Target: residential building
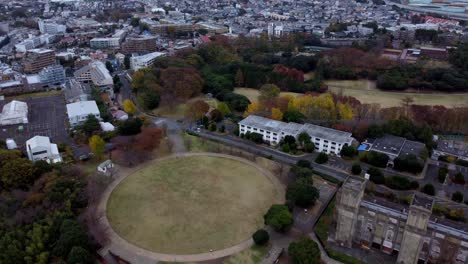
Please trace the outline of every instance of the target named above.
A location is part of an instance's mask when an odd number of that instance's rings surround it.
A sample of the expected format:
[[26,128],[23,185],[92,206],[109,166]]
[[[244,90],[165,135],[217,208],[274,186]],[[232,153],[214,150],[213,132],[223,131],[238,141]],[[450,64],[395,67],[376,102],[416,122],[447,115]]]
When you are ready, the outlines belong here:
[[28,51],[27,51],[26,55],[23,61],[24,71],[27,73],[37,73],[43,69],[48,66],[55,65],[56,63],[55,57],[55,53],[53,50],[47,49],[33,49]]
[[51,144],[49,137],[41,136],[36,136],[26,141],[26,149],[29,160],[34,162],[36,161],[43,160],[49,163],[53,163],[62,162],[61,156],[59,152],[57,144]]
[[94,38],[90,40],[90,47],[96,49],[101,49],[116,48],[120,47],[120,38],[115,37],[112,37],[108,38]]
[[122,51],[127,54],[131,54],[135,53],[142,54],[150,52],[155,52],[157,49],[157,38],[154,36],[138,36],[134,37],[127,37],[126,41],[122,45]]
[[71,103],[66,105],[68,118],[70,125],[73,127],[82,123],[87,120],[88,116],[91,115],[95,116],[98,119],[100,119],[100,114],[99,110],[95,101],[78,101],[80,102]]
[[91,87],[87,84],[80,82],[73,78],[71,78],[66,82],[65,87],[63,90],[65,97],[65,99],[67,103],[71,103],[79,101],[87,101],[87,100],[91,93]]
[[305,132],[311,137],[311,141],[315,144],[315,149],[320,152],[331,153],[339,155],[343,146],[352,144],[355,140],[350,133],[311,124],[285,123],[287,122],[278,121],[254,115],[251,115],[239,122],[239,134],[252,133],[257,133],[262,135],[264,141],[274,145],[279,144],[287,135],[292,136],[297,139],[300,133]]
[[148,67],[152,65],[157,58],[167,55],[165,53],[159,52],[154,52],[152,53],[151,53],[139,56],[134,56],[130,58],[130,65],[132,70],[136,71],[142,68]]
[[64,25],[59,24],[53,21],[45,20],[39,20],[38,23],[39,29],[42,34],[53,34],[66,33],[66,26]]
[[113,86],[113,79],[109,72],[104,63],[98,60],[96,60],[75,71],[74,75],[77,80],[83,82],[92,82],[94,85],[102,87],[103,86]]
[[351,177],[346,180],[336,196],[336,230],[331,230],[329,240],[339,246],[350,248],[354,245],[358,245],[358,248],[367,250],[371,248],[394,257],[395,263],[407,264],[426,263],[466,263],[468,255],[468,228],[466,224],[435,216],[432,212],[435,203],[433,199],[421,194],[413,195],[409,206],[394,203],[375,196],[367,197],[364,192],[367,183],[367,179]]
[[0,114],[0,125],[28,124],[28,107],[26,103],[24,102],[13,100],[3,106],[3,110]]
[[44,86],[52,87],[58,85],[63,85],[65,82],[65,71],[62,65],[53,65],[45,68],[39,72],[39,77],[42,84]]

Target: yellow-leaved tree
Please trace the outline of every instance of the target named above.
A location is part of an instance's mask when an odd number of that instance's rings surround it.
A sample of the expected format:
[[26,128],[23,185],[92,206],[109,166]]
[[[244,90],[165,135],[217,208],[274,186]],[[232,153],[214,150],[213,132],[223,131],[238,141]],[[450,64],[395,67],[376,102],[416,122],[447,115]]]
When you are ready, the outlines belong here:
[[283,116],[283,115],[282,111],[278,108],[272,108],[271,111],[271,115],[272,119],[277,120],[282,120]]
[[89,146],[91,150],[96,156],[96,157],[101,158],[104,153],[105,143],[105,142],[101,137],[97,135],[93,135],[89,140]]
[[124,99],[123,105],[124,111],[130,114],[134,114],[136,111],[136,107],[135,105],[131,100],[127,99],[125,101]]
[[252,103],[248,105],[247,109],[244,114],[244,116],[247,116],[255,113],[260,111],[260,104],[257,102],[252,102]]
[[344,103],[338,102],[337,104],[337,108],[339,116],[341,120],[348,120],[353,119],[354,115],[353,109],[348,103]]

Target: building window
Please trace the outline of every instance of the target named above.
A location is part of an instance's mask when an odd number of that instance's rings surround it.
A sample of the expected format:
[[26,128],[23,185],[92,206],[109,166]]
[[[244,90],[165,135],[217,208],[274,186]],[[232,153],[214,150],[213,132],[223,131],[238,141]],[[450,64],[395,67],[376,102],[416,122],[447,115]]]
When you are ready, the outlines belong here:
[[328,140],[324,140],[324,143],[328,143],[329,141]]
[[260,132],[264,132],[264,130],[260,130]]
[[336,145],[336,142],[331,142],[332,145]]
[[271,134],[271,132],[269,131],[265,132],[268,134]]
[[277,136],[277,133],[273,133],[274,136]]

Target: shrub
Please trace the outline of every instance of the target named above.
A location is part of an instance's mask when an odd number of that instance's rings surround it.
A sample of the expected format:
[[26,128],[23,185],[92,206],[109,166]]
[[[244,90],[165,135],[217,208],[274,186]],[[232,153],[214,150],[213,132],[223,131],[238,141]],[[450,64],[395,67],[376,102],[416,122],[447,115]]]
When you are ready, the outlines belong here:
[[127,136],[128,135],[135,135],[141,132],[141,127],[143,123],[141,119],[137,118],[130,118],[126,120],[119,122],[118,127],[119,134]]
[[446,213],[446,217],[449,219],[456,221],[464,222],[465,220],[464,213],[463,209],[452,209],[452,211],[451,209],[447,215]]
[[319,153],[319,154],[315,160],[315,162],[319,164],[323,164],[327,162],[328,160],[328,155],[326,153],[323,152]]
[[289,153],[291,150],[289,144],[283,144],[282,147],[282,151],[286,153]]
[[264,216],[265,224],[270,226],[277,231],[283,232],[288,230],[292,227],[293,223],[294,220],[292,215],[289,211],[287,205],[273,204],[268,211]]
[[219,128],[219,132],[221,133],[224,133],[225,131],[225,125],[223,125]]
[[265,245],[269,240],[269,235],[267,231],[263,229],[258,229],[252,236],[252,237],[256,245]]
[[419,182],[417,181],[411,181],[410,185],[410,189],[415,190],[419,188]]
[[374,167],[370,167],[367,172],[370,176],[370,181],[374,182],[376,184],[384,184],[385,182],[385,178],[383,174],[380,169]]
[[362,168],[361,168],[360,164],[356,163],[355,162],[352,166],[351,170],[352,174],[357,175],[358,175],[362,172]]
[[302,160],[299,160],[296,164],[297,166],[305,168],[311,168],[311,163],[310,161],[301,159]]
[[283,143],[288,144],[294,144],[296,143],[296,139],[292,136],[288,135],[284,137],[283,142]]
[[258,144],[263,143],[263,136],[261,134],[257,133],[246,133],[245,135],[247,139],[251,140],[253,142]]
[[435,189],[433,185],[429,183],[430,184],[425,184],[421,190],[423,193],[433,196],[435,195]]
[[462,193],[458,191],[452,194],[452,200],[456,202],[460,202],[459,203],[463,202],[463,193]]
[[416,156],[412,154],[407,154],[409,155],[402,155],[398,157],[394,160],[394,168],[399,171],[404,171],[416,174],[416,173],[420,173],[423,169],[424,165],[420,162]]

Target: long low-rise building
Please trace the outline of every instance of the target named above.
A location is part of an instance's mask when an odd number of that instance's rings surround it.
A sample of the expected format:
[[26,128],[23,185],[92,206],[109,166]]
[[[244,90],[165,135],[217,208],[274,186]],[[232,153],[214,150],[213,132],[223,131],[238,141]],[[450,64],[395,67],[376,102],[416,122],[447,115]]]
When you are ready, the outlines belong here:
[[155,52],[151,53],[139,56],[134,56],[130,58],[130,65],[132,70],[136,71],[142,68],[148,67],[153,65],[154,61],[158,58],[166,55],[165,53],[159,52]]
[[341,131],[311,124],[288,123],[270,119],[254,115],[251,115],[239,122],[239,134],[254,133],[262,134],[264,142],[274,145],[279,144],[283,138],[289,135],[297,138],[303,132],[307,133],[311,137],[311,141],[315,144],[315,149],[320,152],[331,153],[339,155],[343,146],[352,144],[355,139],[353,138],[351,133]]

